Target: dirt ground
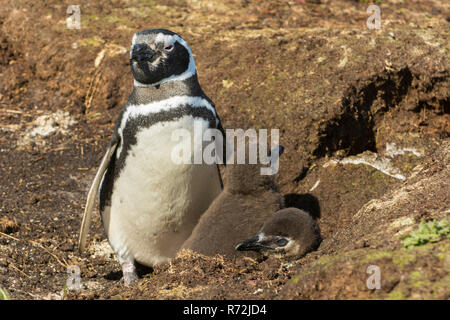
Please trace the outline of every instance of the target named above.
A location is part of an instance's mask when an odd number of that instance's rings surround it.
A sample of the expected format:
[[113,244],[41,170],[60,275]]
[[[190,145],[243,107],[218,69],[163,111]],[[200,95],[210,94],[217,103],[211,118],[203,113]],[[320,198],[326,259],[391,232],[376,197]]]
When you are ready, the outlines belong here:
[[[0,288],[6,289],[11,299],[428,299],[450,299],[450,236],[447,232],[437,241],[409,248],[403,247],[401,239],[417,229],[421,221],[442,221],[450,217],[450,3],[443,1],[375,1],[381,11],[381,30],[371,30],[366,27],[368,1],[346,0],[287,0],[269,1],[247,0],[154,0],[77,1],[81,9],[81,29],[68,29],[66,24],[68,1],[0,0],[0,161],[1,165],[0,204]],[[208,257],[183,251],[170,263],[158,266],[133,287],[124,288],[120,268],[108,244],[96,209],[89,237],[89,252],[80,255],[75,248],[87,193],[113,129],[114,123],[133,86],[127,58],[132,36],[137,30],[167,28],[179,33],[189,44],[195,56],[200,84],[213,101],[226,128],[280,128],[280,142],[286,149],[280,160],[280,170],[276,178],[287,205],[306,209],[318,219],[324,240],[318,250],[297,261],[286,261],[270,258],[228,260],[224,256]],[[64,289],[68,278],[67,267],[76,265],[81,269],[81,291]],[[381,269],[381,289],[368,289],[369,265]]]

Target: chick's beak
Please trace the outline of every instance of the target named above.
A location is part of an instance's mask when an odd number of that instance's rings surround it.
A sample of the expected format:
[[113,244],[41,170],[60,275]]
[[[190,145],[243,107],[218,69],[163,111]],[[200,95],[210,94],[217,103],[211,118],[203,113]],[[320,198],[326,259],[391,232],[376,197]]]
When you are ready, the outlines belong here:
[[250,239],[244,241],[238,244],[235,248],[236,250],[241,251],[258,251],[258,252],[262,251],[273,250],[273,248],[269,246],[263,241],[259,235],[256,236]]

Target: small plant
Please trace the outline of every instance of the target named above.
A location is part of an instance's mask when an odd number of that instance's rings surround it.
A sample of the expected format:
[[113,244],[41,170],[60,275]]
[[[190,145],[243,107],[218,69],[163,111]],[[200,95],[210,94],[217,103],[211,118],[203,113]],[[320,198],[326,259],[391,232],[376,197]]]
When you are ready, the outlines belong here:
[[420,246],[429,243],[437,242],[445,238],[450,238],[450,222],[446,219],[442,219],[441,221],[431,220],[433,221],[426,222],[422,220],[417,230],[410,233],[401,237],[403,246],[407,248],[412,248],[416,246]]
[[0,300],[10,300],[10,298],[6,290],[0,287]]
[[67,292],[68,288],[67,283],[66,283],[63,288],[61,298],[61,300],[64,300],[66,297]]

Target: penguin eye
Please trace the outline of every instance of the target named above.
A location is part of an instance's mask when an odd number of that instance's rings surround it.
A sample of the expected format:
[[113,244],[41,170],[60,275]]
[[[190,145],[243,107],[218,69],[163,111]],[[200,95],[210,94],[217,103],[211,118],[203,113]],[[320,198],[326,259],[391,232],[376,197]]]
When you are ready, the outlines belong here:
[[288,242],[285,238],[278,238],[276,241],[277,245],[281,247],[285,246]]
[[164,47],[165,51],[169,51],[168,52],[173,50],[174,46],[172,45],[167,45]]

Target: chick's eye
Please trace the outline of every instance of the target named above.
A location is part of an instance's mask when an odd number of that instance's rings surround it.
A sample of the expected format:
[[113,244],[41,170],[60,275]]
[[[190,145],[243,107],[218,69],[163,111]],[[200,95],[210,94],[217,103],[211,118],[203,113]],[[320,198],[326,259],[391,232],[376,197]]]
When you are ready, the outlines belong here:
[[169,51],[173,50],[174,46],[172,45],[167,45],[163,48],[167,51]]
[[277,245],[281,247],[286,245],[289,242],[284,238],[280,238],[276,240]]

